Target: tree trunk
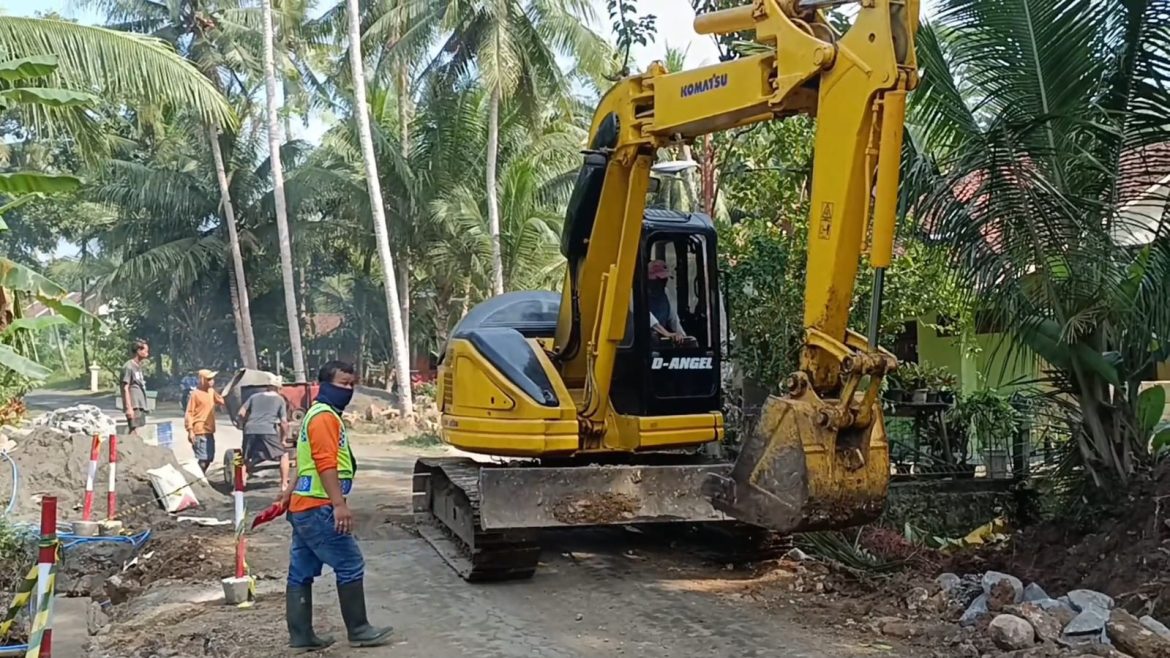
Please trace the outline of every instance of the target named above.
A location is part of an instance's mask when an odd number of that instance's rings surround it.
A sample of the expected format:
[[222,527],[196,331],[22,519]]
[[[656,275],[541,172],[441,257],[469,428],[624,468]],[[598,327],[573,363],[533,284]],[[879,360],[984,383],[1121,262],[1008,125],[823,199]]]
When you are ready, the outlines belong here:
[[246,368],[258,368],[255,342],[253,334],[246,278],[235,215],[223,156],[219,141],[218,132],[214,127],[209,127],[208,131],[221,197],[221,203],[228,232],[231,255],[233,263],[234,281],[233,291],[238,297],[234,303],[238,309],[237,332],[240,337],[240,357]]
[[[83,238],[81,245],[80,261],[82,270],[81,283],[81,306],[87,310],[91,309],[88,297],[88,278],[84,273],[86,270],[87,248],[87,239]],[[89,322],[83,320],[81,324],[82,353],[83,359],[82,372],[83,376],[89,373],[89,369],[91,365],[88,343],[88,328]],[[91,311],[96,314],[96,308]]]
[[[410,335],[411,290],[410,281],[410,259],[409,254],[404,252],[399,255],[399,259],[397,264],[398,268],[399,299],[402,311],[402,318],[403,332],[407,339],[408,346],[412,343],[409,339]],[[413,360],[413,355],[410,355],[408,359]]]
[[292,258],[291,242],[284,189],[283,173],[280,153],[281,139],[276,86],[273,21],[271,0],[263,0],[264,57],[265,84],[267,100],[267,128],[271,171],[274,189],[274,199],[284,295],[294,377],[296,382],[307,381],[305,374],[305,360],[302,345]]
[[504,284],[497,186],[496,182],[498,153],[500,92],[498,86],[492,90],[489,105],[488,129],[486,163],[486,186],[488,206],[489,229],[492,253],[492,288],[495,295],[504,294]]
[[[406,62],[399,53],[399,61],[395,66],[397,93],[397,108],[399,128],[400,150],[404,162],[408,160],[410,153],[410,136],[409,115],[410,93]],[[412,344],[411,337],[411,295],[410,274],[412,261],[410,250],[411,241],[407,240],[399,255],[399,282],[403,329],[408,345]],[[394,29],[394,38],[397,43],[402,27],[396,22]],[[414,355],[410,355],[411,361]]]
[[703,211],[711,217],[715,216],[715,152],[713,137],[709,134],[704,137],[704,149],[700,169],[701,173],[702,199]]
[[354,98],[354,113],[357,123],[366,175],[377,247],[383,271],[385,293],[394,355],[400,392],[399,397],[401,411],[404,416],[413,414],[413,403],[410,384],[409,355],[399,302],[395,269],[389,242],[388,230],[374,150],[372,134],[368,113],[363,61],[361,53],[361,38],[359,8],[359,0],[347,0],[350,49],[350,61],[353,78]]
[[61,335],[59,326],[53,325],[53,331],[55,340],[64,373],[68,377],[72,377],[72,370],[69,365],[63,339]]
[[238,293],[238,286],[233,268],[229,268],[229,296],[232,308],[238,348],[241,360],[247,365],[247,361],[244,355],[247,353],[247,344],[240,305],[240,297]]
[[[359,379],[363,379],[367,371],[366,359],[368,335],[368,321],[370,309],[369,297],[363,289],[360,299],[360,313],[358,317],[358,350],[356,366],[359,374]],[[361,269],[362,281],[367,281],[371,280],[372,269],[373,251],[364,253]]]

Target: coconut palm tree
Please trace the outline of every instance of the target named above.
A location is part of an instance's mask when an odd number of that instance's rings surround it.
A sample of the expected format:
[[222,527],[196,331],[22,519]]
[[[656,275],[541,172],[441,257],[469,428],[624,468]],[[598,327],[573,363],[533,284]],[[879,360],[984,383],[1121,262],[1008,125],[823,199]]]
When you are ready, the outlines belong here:
[[[30,57],[54,55],[57,64],[50,81],[64,87],[95,93],[100,97],[133,106],[143,104],[184,108],[198,115],[207,124],[219,127],[233,127],[236,122],[235,114],[222,94],[207,80],[163,42],[157,39],[52,19],[0,16],[0,60],[13,60]],[[78,123],[45,127],[65,129]]]
[[414,413],[410,376],[410,357],[403,326],[392,253],[390,247],[384,206],[367,105],[365,71],[361,53],[361,35],[360,12],[358,0],[347,0],[349,48],[349,61],[352,75],[354,108],[370,201],[371,216],[373,220],[378,252],[383,271],[384,287],[398,381],[400,407],[404,416]]
[[[166,0],[162,2],[147,0],[86,0],[85,4],[102,11],[113,29],[150,35],[169,44],[203,74],[212,86],[240,97],[243,117],[252,116],[252,90],[247,88],[244,78],[249,65],[254,61],[255,44],[250,43],[254,25],[250,10],[243,8],[237,0]],[[258,367],[247,281],[238,240],[238,228],[229,227],[230,252],[233,256],[233,308],[242,360],[247,367]],[[223,168],[223,176],[219,177],[218,192],[224,215],[230,225],[234,223],[235,211],[229,192],[230,172],[225,167],[219,128],[209,124],[204,130],[211,148],[210,153],[217,172]]]
[[604,40],[587,26],[594,18],[593,5],[581,0],[557,0],[529,3],[516,0],[478,0],[474,2],[451,4],[443,26],[450,34],[441,49],[435,65],[462,76],[473,64],[488,95],[484,176],[489,228],[492,244],[492,290],[501,295],[505,287],[500,230],[500,205],[498,195],[498,176],[500,109],[505,97],[529,110],[529,116],[537,116],[536,105],[541,102],[569,107],[569,79],[556,61],[559,54],[570,56],[584,70],[601,70],[610,62],[610,51]]
[[264,78],[266,94],[267,127],[270,158],[270,167],[272,178],[282,277],[294,377],[297,382],[306,381],[304,353],[302,347],[292,256],[292,249],[284,187],[284,175],[280,155],[281,139],[275,64],[275,43],[271,0],[262,0],[264,35]]
[[930,237],[949,243],[962,287],[975,292],[980,308],[1011,337],[1002,349],[1041,356],[1049,369],[1044,381],[1083,463],[1098,481],[1124,480],[1147,454],[1152,423],[1139,401],[1138,384],[1152,364],[1165,357],[1165,336],[1170,335],[1170,261],[1159,181],[1170,174],[1165,116],[1170,115],[1170,89],[1165,83],[1170,41],[1163,19],[1170,5],[1164,0],[941,0],[932,23],[919,31],[919,61],[926,73],[912,98],[903,203]]

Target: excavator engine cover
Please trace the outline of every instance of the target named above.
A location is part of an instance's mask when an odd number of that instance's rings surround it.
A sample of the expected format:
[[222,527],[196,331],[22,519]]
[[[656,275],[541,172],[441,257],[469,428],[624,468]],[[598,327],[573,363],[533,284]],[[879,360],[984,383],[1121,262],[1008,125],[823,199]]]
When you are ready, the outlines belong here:
[[763,526],[778,532],[790,532],[849,527],[873,520],[882,513],[889,479],[889,450],[880,408],[874,410],[873,421],[868,427],[834,430],[824,422],[835,401],[823,401],[810,389],[795,397],[768,397],[754,432],[746,438],[730,474],[709,473],[704,483],[704,492],[710,499],[714,508],[742,522]]

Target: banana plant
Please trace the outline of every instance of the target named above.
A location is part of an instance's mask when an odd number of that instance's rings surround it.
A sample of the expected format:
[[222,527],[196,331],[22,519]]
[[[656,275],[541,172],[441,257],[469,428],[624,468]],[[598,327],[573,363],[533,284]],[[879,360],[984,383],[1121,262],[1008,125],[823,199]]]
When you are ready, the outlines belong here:
[[[77,324],[97,320],[82,307],[67,300],[68,290],[24,265],[0,256],[0,367],[20,378],[36,381],[45,379],[51,371],[29,357],[32,334],[50,325],[65,322]],[[44,114],[92,107],[99,99],[90,93],[39,85],[54,76],[58,65],[56,55],[38,55],[0,62],[0,110],[35,118]],[[4,214],[34,199],[47,195],[71,192],[80,187],[81,179],[69,174],[20,170],[0,173],[0,194],[7,200],[0,208],[0,232],[8,230],[3,221]],[[25,300],[35,300],[58,314],[48,318],[20,318],[20,307]]]
[[[46,111],[92,107],[98,99],[90,93],[60,88],[40,86],[36,83],[51,77],[57,71],[58,64],[56,55],[37,55],[28,57],[0,62],[0,110],[18,112],[34,116]],[[48,194],[64,193],[76,190],[81,182],[78,177],[68,174],[27,171],[0,173],[0,193],[9,199],[0,208],[0,230],[5,230],[3,215],[35,198]]]

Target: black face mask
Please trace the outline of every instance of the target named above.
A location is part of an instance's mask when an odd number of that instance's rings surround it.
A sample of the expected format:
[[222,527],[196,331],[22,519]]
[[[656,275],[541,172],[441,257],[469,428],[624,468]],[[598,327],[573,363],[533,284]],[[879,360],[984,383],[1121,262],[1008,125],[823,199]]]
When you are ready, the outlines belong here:
[[666,288],[667,284],[667,280],[653,280],[649,282],[649,290],[656,292],[664,292]]

